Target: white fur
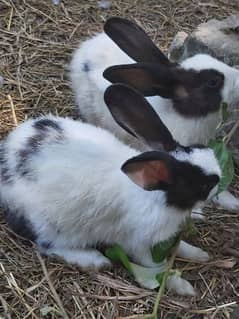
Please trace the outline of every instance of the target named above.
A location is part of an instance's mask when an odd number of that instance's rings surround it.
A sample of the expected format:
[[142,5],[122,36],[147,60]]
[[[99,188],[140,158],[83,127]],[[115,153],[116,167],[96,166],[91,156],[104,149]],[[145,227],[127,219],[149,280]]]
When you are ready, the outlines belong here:
[[108,258],[104,257],[100,252],[94,249],[75,249],[69,248],[71,249],[63,248],[51,248],[53,249],[42,250],[43,253],[45,253],[50,256],[53,255],[57,255],[55,256],[61,257],[68,263],[77,265],[83,268],[87,268],[96,270],[103,267],[110,268],[111,264]]
[[[152,265],[150,249],[155,243],[168,239],[177,232],[180,225],[190,213],[165,204],[165,193],[161,191],[146,191],[137,186],[121,171],[120,167],[126,160],[139,154],[139,152],[122,143],[107,131],[88,124],[66,119],[54,117],[45,117],[59,123],[62,130],[58,137],[58,131],[48,127],[46,134],[36,150],[23,160],[28,170],[28,175],[22,176],[18,170],[19,154],[36,132],[34,125],[36,120],[29,120],[22,124],[10,134],[3,143],[7,157],[12,177],[11,183],[0,179],[0,194],[1,202],[8,207],[16,219],[22,215],[30,222],[32,228],[37,235],[36,241],[44,253],[57,255],[84,268],[108,266],[110,262],[96,250],[90,249],[101,243],[108,244],[119,243],[134,260],[146,266]],[[201,167],[205,172],[218,174],[220,171],[216,160],[212,152],[205,149],[195,150],[189,155],[188,162]],[[182,242],[180,250],[181,255],[194,259],[204,260],[202,250]],[[189,293],[191,285],[180,279],[176,279],[176,291]],[[174,156],[182,160],[182,154],[175,152]],[[47,243],[51,243],[50,248],[44,248]],[[207,158],[206,163],[203,156]],[[180,290],[180,281],[182,285]]]
[[239,212],[239,199],[238,199],[233,195],[229,192],[227,191],[223,191],[213,198],[213,202],[216,204],[218,204],[224,208],[229,210],[233,210]]
[[175,292],[179,295],[190,296],[196,296],[196,292],[192,285],[189,282],[182,278],[177,276],[178,275],[174,275],[170,277],[169,277],[167,281],[167,287],[169,290],[173,290]]
[[[104,102],[103,97],[104,92],[110,83],[103,78],[102,74],[105,69],[112,65],[133,63],[134,61],[129,57],[104,33],[101,33],[82,43],[74,53],[70,67],[70,75],[72,86],[81,116],[87,121],[110,131],[121,140],[139,150],[145,150],[145,146],[122,129],[113,119],[109,111]],[[207,144],[210,139],[215,137],[216,128],[220,120],[220,112],[211,113],[204,117],[187,118],[176,112],[172,106],[171,100],[162,98],[160,96],[148,97],[149,101],[162,120],[169,129],[175,139],[183,145],[189,145],[197,143]],[[224,86],[221,93],[224,101],[231,105],[239,102],[239,70],[231,67],[206,54],[198,54],[181,62],[181,66],[186,69],[202,70],[205,69],[213,69],[223,73],[225,77]],[[218,202],[223,208],[238,209],[239,201],[233,196],[231,207],[220,195]],[[84,73],[83,69],[86,62],[89,66],[89,71]]]
[[208,253],[197,247],[191,245],[185,242],[181,241],[177,251],[177,255],[180,257],[191,260],[201,262],[205,262],[209,260],[209,256]]
[[[177,250],[177,254],[179,257],[198,262],[206,262],[210,259],[208,253],[197,247],[191,245],[183,241],[181,241]],[[169,277],[167,281],[167,288],[172,290],[178,294],[181,295],[195,296],[196,292],[192,285],[187,281],[182,278],[177,276],[178,275],[174,275],[170,277]]]
[[200,166],[204,172],[204,173],[211,174],[216,172],[216,174],[220,176],[221,175],[221,171],[217,160],[212,161],[213,154],[213,150],[208,148],[195,148],[192,153],[180,152],[176,152],[171,153],[179,160],[182,161],[186,161],[192,163],[193,163],[197,166]]

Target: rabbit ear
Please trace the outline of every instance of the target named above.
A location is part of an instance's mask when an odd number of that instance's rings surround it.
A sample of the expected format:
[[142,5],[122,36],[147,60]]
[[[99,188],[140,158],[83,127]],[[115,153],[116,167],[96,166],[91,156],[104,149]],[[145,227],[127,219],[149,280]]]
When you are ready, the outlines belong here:
[[172,65],[168,59],[159,49],[153,42],[141,27],[134,23],[126,19],[121,18],[117,17],[112,17],[105,22],[104,29],[105,33],[129,56],[137,62],[145,63],[159,63],[168,66]]
[[165,98],[173,98],[175,94],[175,75],[172,69],[156,64],[148,64],[135,63],[137,64],[120,65],[112,66],[108,68],[103,72],[103,76],[112,83],[124,83],[138,90],[145,96],[149,96],[158,95]]
[[142,188],[146,190],[167,190],[168,186],[174,183],[173,172],[173,167],[175,160],[173,157],[167,154],[161,152],[155,151],[153,152],[147,152],[140,154],[140,155],[130,159],[123,164],[121,168],[124,173],[136,184]]
[[171,134],[152,107],[140,93],[125,85],[119,84],[114,84],[107,88],[104,96],[105,102],[116,122],[125,130],[141,140],[152,149],[162,149],[169,151],[176,149],[178,143],[173,138]]

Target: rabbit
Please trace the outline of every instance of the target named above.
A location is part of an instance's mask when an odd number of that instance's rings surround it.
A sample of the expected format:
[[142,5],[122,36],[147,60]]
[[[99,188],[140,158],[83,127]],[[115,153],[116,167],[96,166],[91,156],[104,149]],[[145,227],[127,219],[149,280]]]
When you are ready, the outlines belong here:
[[[220,106],[222,102],[226,102],[230,105],[239,102],[239,70],[229,66],[206,54],[198,54],[185,60],[180,64],[172,63],[155,45],[145,32],[137,24],[122,18],[114,17],[108,19],[104,27],[106,33],[101,33],[82,43],[74,53],[70,66],[70,76],[72,87],[81,117],[86,121],[107,129],[112,132],[124,142],[141,151],[145,150],[145,145],[120,128],[113,122],[109,111],[105,105],[103,98],[104,91],[110,83],[121,82],[132,86],[142,92],[170,130],[173,136],[182,144],[187,145],[200,143],[207,144],[210,139],[215,137],[216,128],[221,119]],[[230,210],[239,210],[239,200],[226,190],[214,198],[213,202],[219,204],[223,207]],[[196,217],[204,216],[197,213]]]
[[[0,201],[4,209],[7,222],[14,231],[36,243],[41,253],[48,255],[55,255],[84,269],[96,269],[111,265],[110,261],[96,249],[98,244],[109,245],[119,243],[134,261],[149,267],[155,265],[151,258],[150,248],[158,242],[166,240],[176,233],[181,225],[190,214],[192,207],[201,205],[216,192],[221,174],[218,162],[212,150],[202,146],[184,147],[176,141],[151,106],[139,92],[125,85],[115,84],[106,89],[105,96],[106,104],[119,125],[143,141],[151,150],[143,153],[123,143],[107,130],[82,122],[50,115],[28,120],[21,124],[2,141],[0,147]],[[179,256],[198,261],[207,261],[209,257],[207,253],[200,249],[182,241],[177,250]],[[171,276],[167,282],[167,286],[179,294],[194,295],[195,291],[189,282],[177,276]],[[138,116],[143,116],[146,120],[143,125],[139,125]],[[159,145],[167,151],[155,150],[155,145]],[[135,113],[135,104],[140,111]]]

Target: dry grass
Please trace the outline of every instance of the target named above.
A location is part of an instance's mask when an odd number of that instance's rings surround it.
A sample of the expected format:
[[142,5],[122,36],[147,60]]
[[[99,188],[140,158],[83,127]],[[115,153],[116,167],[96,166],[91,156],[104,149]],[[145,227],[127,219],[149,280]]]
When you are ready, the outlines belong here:
[[[213,17],[223,17],[239,11],[239,0],[213,0],[209,1],[187,0],[140,0],[112,1],[111,8],[107,10],[99,8],[96,1],[65,0],[58,6],[54,6],[50,0],[0,0],[0,73],[6,82],[0,90],[0,136],[2,137],[27,117],[46,112],[62,115],[74,115],[73,97],[67,79],[67,66],[73,50],[81,40],[101,30],[106,17],[117,15],[133,18],[141,24],[162,48],[166,50],[174,34],[179,30],[190,31],[199,23]],[[122,268],[116,267],[109,272],[83,274],[77,267],[70,266],[53,258],[43,258],[25,241],[17,237],[10,231],[1,217],[0,228],[0,318],[112,318],[149,312],[152,308],[155,292],[139,288]],[[204,247],[213,257],[212,261],[206,264],[195,264],[178,261],[179,266],[185,271],[185,277],[192,281],[199,292],[198,297],[191,299],[170,295],[164,297],[158,318],[205,318],[228,319],[233,309],[237,307],[239,299],[239,216],[234,214],[217,209],[208,209],[208,222],[198,225],[199,235],[193,239],[199,247]],[[236,176],[233,191],[239,195],[239,177]]]

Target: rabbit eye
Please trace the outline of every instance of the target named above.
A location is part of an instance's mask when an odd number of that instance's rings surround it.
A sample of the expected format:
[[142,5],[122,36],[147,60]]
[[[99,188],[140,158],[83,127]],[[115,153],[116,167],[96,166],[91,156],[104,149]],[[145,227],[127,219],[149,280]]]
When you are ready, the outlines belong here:
[[207,83],[207,87],[212,88],[217,88],[221,86],[222,80],[220,77],[216,77],[216,78],[208,80]]

